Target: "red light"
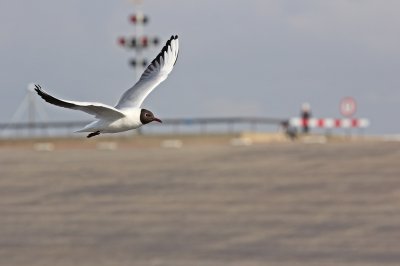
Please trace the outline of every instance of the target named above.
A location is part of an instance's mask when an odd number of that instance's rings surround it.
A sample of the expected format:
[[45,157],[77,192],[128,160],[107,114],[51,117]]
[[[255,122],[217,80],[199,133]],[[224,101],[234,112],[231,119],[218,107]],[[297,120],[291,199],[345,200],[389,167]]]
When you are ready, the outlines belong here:
[[130,21],[135,24],[137,21],[137,16],[136,15],[132,15],[131,17],[130,15]]
[[147,47],[148,45],[148,38],[146,37],[142,37],[142,45],[143,47]]
[[118,40],[118,43],[122,46],[124,46],[126,42],[125,38],[124,37],[120,37]]

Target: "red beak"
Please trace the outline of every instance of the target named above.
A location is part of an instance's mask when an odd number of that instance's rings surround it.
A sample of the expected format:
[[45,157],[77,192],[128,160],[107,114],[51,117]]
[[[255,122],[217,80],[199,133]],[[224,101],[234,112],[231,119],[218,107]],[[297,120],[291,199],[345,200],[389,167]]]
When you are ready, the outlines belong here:
[[153,121],[158,121],[156,122],[162,123],[162,121],[160,119],[156,118],[154,118]]

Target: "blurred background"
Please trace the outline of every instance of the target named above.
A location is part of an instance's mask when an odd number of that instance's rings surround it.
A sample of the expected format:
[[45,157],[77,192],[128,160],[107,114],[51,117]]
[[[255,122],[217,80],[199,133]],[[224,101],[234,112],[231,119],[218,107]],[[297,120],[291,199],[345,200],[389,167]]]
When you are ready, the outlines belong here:
[[[399,112],[400,29],[399,0],[286,0],[210,1],[179,0],[109,1],[0,0],[0,266],[134,265],[171,266],[345,266],[400,265],[398,242],[400,238],[400,126],[395,117]],[[73,131],[93,119],[87,114],[52,106],[28,89],[28,84],[39,83],[48,92],[64,99],[115,104],[123,92],[134,84],[143,67],[143,60],[150,63],[171,35],[179,34],[180,52],[178,61],[169,77],[145,100],[143,107],[152,111],[166,123],[159,125],[147,124],[142,130],[87,139]]]
[[[146,57],[151,60],[170,36],[177,33],[180,37],[181,51],[178,63],[168,79],[147,98],[144,106],[163,118],[183,117],[187,118],[248,116],[286,118],[298,116],[301,104],[305,102],[311,104],[314,117],[340,117],[339,102],[343,97],[350,96],[357,100],[357,117],[366,117],[372,122],[366,133],[371,134],[397,134],[400,128],[393,118],[398,111],[400,95],[398,74],[399,68],[399,18],[397,12],[400,2],[392,0],[381,2],[373,0],[303,1],[191,1],[175,0],[165,1],[147,0],[137,6],[150,19],[145,26],[145,34],[159,37],[159,46],[151,46],[146,51]],[[40,0],[35,2],[15,1],[0,1],[0,49],[2,53],[0,80],[3,95],[0,99],[0,122],[8,123],[25,96],[27,85],[32,82],[39,83],[50,92],[65,99],[102,102],[112,105],[116,103],[123,91],[132,86],[137,78],[128,63],[134,52],[121,48],[116,41],[122,36],[134,36],[134,29],[128,18],[136,11],[131,1],[111,1],[100,4],[94,1],[60,1]],[[39,101],[48,115],[50,121],[72,121],[90,119],[86,114],[57,108]]]

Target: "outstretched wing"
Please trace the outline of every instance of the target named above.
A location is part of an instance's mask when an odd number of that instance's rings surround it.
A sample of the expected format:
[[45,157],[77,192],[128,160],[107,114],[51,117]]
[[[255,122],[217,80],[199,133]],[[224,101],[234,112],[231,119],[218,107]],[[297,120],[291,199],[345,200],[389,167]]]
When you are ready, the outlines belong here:
[[116,119],[121,118],[125,116],[122,112],[112,107],[101,103],[87,102],[68,101],[56,98],[50,95],[43,90],[40,85],[35,85],[35,90],[45,101],[57,106],[71,109],[78,110],[88,113],[95,116],[97,118],[106,119]]
[[131,88],[124,93],[119,101],[116,106],[117,109],[122,109],[134,107],[140,107],[143,102],[150,92],[159,84],[166,79],[168,75],[172,70],[175,64],[178,57],[179,47],[179,43],[177,35],[171,37],[161,51],[146,69],[142,75],[137,83]]

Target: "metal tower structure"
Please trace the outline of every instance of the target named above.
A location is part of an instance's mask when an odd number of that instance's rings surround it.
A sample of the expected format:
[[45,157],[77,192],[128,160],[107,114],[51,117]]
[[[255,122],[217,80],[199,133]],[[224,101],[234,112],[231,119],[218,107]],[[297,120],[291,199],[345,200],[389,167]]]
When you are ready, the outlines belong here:
[[[27,88],[27,92],[24,98],[14,114],[6,127],[2,131],[0,135],[3,137],[5,137],[12,134],[10,125],[17,123],[25,122],[24,115],[25,112],[27,114],[28,132],[28,136],[34,136],[36,131],[35,126],[37,122],[48,122],[47,116],[45,112],[41,107],[41,105],[37,104],[36,99],[37,99],[33,84],[29,84]],[[47,132],[48,134],[47,129],[43,129]]]
[[147,36],[144,32],[145,25],[149,22],[149,17],[142,12],[140,8],[142,1],[137,0],[133,2],[135,9],[135,13],[129,16],[129,21],[133,24],[134,28],[134,32],[133,36],[125,37],[119,37],[117,41],[119,45],[125,48],[135,51],[135,57],[129,60],[129,64],[133,67],[135,71],[136,79],[138,80],[145,67],[149,64],[148,60],[144,57],[143,52],[147,49],[152,45],[157,46],[159,43],[159,37],[151,37]]

